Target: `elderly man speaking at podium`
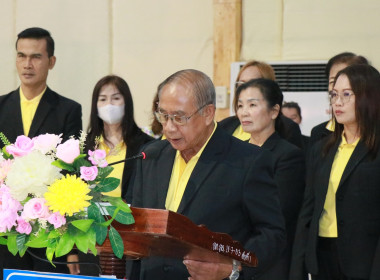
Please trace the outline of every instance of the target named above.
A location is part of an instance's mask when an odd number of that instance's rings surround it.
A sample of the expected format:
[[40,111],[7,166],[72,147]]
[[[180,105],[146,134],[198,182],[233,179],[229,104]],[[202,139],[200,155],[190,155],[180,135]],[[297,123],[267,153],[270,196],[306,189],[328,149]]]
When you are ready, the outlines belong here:
[[239,242],[247,249],[255,253],[258,259],[258,267],[254,270],[230,264],[203,262],[187,259],[183,260],[159,257],[150,257],[142,260],[137,279],[173,280],[188,279],[250,279],[253,275],[269,266],[281,252],[285,242],[284,223],[280,207],[276,185],[273,180],[272,162],[269,154],[259,148],[239,140],[225,133],[214,121],[215,109],[215,93],[214,86],[209,77],[197,70],[182,70],[171,75],[160,85],[158,109],[155,114],[157,119],[163,126],[163,131],[167,140],[153,142],[147,147],[159,150],[155,158],[139,162],[133,183],[133,206],[149,208],[167,209],[185,215],[196,224],[202,224],[212,231],[226,233]]

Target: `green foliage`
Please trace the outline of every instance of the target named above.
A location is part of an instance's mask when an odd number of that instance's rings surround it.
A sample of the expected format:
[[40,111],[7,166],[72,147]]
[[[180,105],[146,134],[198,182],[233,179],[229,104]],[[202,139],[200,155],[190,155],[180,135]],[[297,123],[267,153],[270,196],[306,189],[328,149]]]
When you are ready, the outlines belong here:
[[98,224],[94,224],[96,225],[93,225],[94,230],[96,234],[96,243],[100,245],[102,245],[104,242],[107,236],[107,227],[102,226]]
[[1,133],[0,131],[0,139],[5,147],[6,146],[7,146],[11,144],[7,138],[2,131]]
[[58,257],[68,254],[72,249],[74,245],[74,238],[72,238],[72,234],[69,233],[69,229],[67,232],[62,235],[58,242],[55,252],[55,256]]
[[74,169],[78,171],[79,170],[81,166],[91,167],[93,165],[84,158],[88,155],[84,154],[80,154],[74,161],[72,165],[74,168]]
[[65,163],[65,162],[59,159],[58,159],[53,162],[52,161],[52,165],[64,170],[66,170],[70,172],[71,172],[75,171],[74,166],[73,168],[72,164]]
[[107,201],[108,202],[112,205],[117,207],[121,209],[120,210],[127,213],[131,213],[132,212],[128,205],[120,198],[122,197],[114,197],[104,196],[103,199],[103,201]]
[[94,220],[90,219],[80,219],[82,220],[78,220],[72,221],[72,225],[84,232],[87,232],[90,228]]
[[111,246],[115,255],[116,256],[121,259],[123,257],[124,251],[124,245],[122,239],[120,235],[114,227],[110,226],[109,233],[109,237],[111,245]]
[[0,237],[0,245],[7,245],[7,239],[3,237]]
[[10,235],[9,237],[8,235],[8,240],[7,245],[8,251],[14,255],[16,255],[18,251],[16,238],[18,237],[15,235]]
[[[30,235],[29,237],[29,241],[26,242],[26,246],[34,248],[43,248],[48,246],[48,233],[44,230],[43,230],[39,232],[37,236],[35,235]],[[9,237],[8,238],[9,240]]]
[[[118,211],[115,216],[115,220],[122,224],[129,225],[129,224],[133,224],[135,221],[132,214],[131,213],[127,213],[123,211]],[[112,216],[114,216],[114,212],[116,209],[116,207],[114,206],[108,206],[107,209],[108,213]]]
[[109,176],[111,172],[112,172],[114,168],[111,166],[107,166],[103,168],[98,168],[98,178],[97,176],[98,181],[102,180],[108,176]]
[[121,180],[113,177],[109,177],[101,180],[99,182],[95,188],[94,190],[98,192],[109,192],[115,189],[119,186]]

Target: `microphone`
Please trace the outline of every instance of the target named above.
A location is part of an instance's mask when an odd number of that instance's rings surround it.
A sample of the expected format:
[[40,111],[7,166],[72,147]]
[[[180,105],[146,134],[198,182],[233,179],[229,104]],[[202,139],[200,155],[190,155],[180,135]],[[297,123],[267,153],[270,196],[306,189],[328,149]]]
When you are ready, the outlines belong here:
[[151,159],[156,158],[159,154],[161,150],[153,145],[149,145],[146,150],[141,152],[138,154],[120,161],[113,162],[108,164],[109,166],[124,162],[131,160],[140,159],[140,158],[144,160],[147,159]]

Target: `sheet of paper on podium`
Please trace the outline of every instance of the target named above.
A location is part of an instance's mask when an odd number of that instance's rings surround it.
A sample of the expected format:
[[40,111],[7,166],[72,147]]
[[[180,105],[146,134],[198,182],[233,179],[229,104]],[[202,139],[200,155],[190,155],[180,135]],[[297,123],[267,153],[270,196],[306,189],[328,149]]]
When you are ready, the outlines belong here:
[[105,279],[115,279],[117,278],[113,277],[112,278],[108,276],[104,277],[100,277],[84,276],[78,275],[62,274],[56,273],[40,272],[24,270],[4,269],[3,278],[5,280],[46,280],[50,279],[59,280],[74,280],[87,279],[91,280],[100,279],[104,280]]

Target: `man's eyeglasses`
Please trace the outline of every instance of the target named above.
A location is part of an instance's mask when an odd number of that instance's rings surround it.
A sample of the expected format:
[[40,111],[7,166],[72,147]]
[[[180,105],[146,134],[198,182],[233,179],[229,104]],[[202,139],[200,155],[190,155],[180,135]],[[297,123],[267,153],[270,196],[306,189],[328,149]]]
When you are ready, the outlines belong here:
[[189,119],[191,118],[202,109],[209,104],[205,104],[199,108],[192,114],[189,116],[182,116],[174,114],[167,114],[160,112],[160,109],[154,113],[157,120],[159,122],[162,124],[164,124],[170,119],[171,119],[173,123],[177,125],[182,126],[186,125]]
[[329,94],[330,102],[331,104],[335,104],[338,99],[340,98],[343,104],[348,103],[350,101],[350,97],[355,94],[352,92],[344,92],[341,94],[336,93],[338,92],[331,91]]

